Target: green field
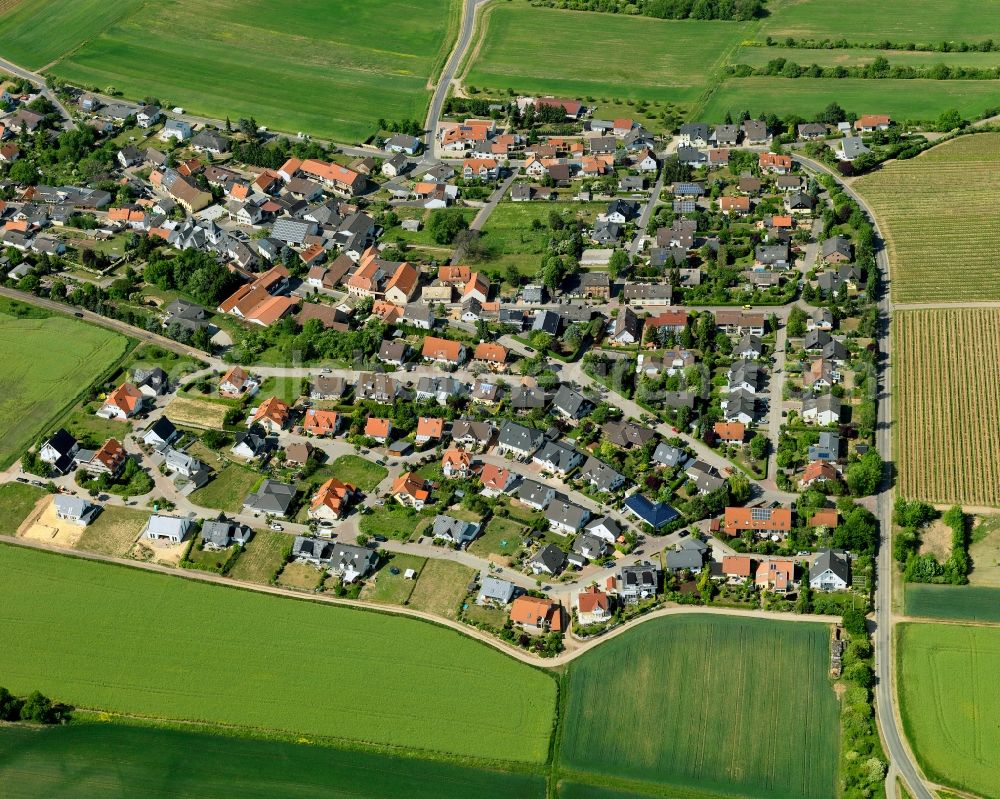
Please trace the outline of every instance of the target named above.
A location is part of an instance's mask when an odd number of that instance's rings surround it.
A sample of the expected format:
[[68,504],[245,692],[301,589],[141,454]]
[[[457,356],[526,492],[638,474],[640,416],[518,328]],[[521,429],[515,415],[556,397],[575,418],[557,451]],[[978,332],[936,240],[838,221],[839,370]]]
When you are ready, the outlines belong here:
[[[828,678],[830,633],[828,626],[693,614],[650,621],[578,658],[569,668],[565,717],[561,726],[560,768],[576,775],[595,772],[605,779],[616,778],[748,797],[802,799],[832,799],[836,794],[839,739],[839,706]],[[627,662],[629,679],[614,677]]]
[[958,586],[919,584],[908,583],[905,590],[905,615],[909,616],[982,622],[1000,622],[1000,588],[975,586]]
[[362,491],[366,493],[372,492],[388,474],[388,470],[381,466],[360,456],[350,455],[342,455],[330,463],[332,474],[343,482],[356,486]]
[[238,464],[230,463],[225,466],[203,487],[191,493],[190,498],[191,502],[204,508],[219,510],[235,513],[241,511],[245,497],[262,478],[260,474]]
[[887,0],[874,4],[860,0],[793,0],[776,7],[772,4],[772,14],[764,19],[759,38],[770,35],[777,39],[792,36],[798,38],[837,39],[841,38],[861,42],[878,42],[886,39],[896,43],[938,43],[945,40],[974,42],[989,38],[1000,26],[1000,7],[995,3],[985,3],[974,0],[922,0],[918,3],[901,0]]
[[[190,112],[217,118],[254,116],[259,123],[289,132],[306,131],[318,136],[356,141],[375,133],[377,119],[424,119],[429,96],[428,81],[435,78],[457,30],[459,4],[453,0],[338,0],[305,0],[276,7],[270,0],[176,0],[170,3],[101,3],[94,0],[31,0],[29,7],[0,16],[0,45],[10,58],[22,53],[37,67],[59,59],[48,71],[70,82],[106,91],[111,87],[134,99],[155,95],[167,106],[180,105]],[[94,7],[116,7],[94,15]],[[234,53],[253,53],[253,58],[234,57]],[[86,23],[77,27],[77,18],[86,17]],[[36,47],[45,55],[32,55]]]
[[20,483],[12,482],[0,484],[0,534],[9,535],[14,535],[21,524],[27,517],[41,498],[46,494],[45,490],[37,487]]
[[[0,305],[0,347],[4,354],[4,367],[0,374],[0,469],[7,468],[42,433],[58,414],[68,407],[95,379],[126,352],[127,339],[119,334],[60,315],[49,315],[34,309],[25,317],[10,315],[12,305],[4,300]],[[72,348],[65,344],[73,341]]]
[[464,799],[468,797],[541,799],[546,795],[543,776],[498,772],[449,763],[363,751],[349,751],[291,743],[226,737],[181,730],[93,723],[41,731],[16,727],[0,728],[0,782],[4,799],[48,799],[61,796],[76,799],[205,799],[311,799],[318,796],[357,799]]
[[[0,673],[7,688],[21,695],[35,689],[74,705],[150,717],[222,723],[242,728],[326,737],[487,759],[543,763],[548,755],[557,686],[551,677],[450,630],[414,620],[253,593],[13,547],[0,547],[0,571],[4,576],[0,614],[7,637],[18,645],[0,648]],[[301,690],[303,679],[327,686],[319,692]]]
[[[745,109],[752,114],[773,113],[781,117],[793,114],[812,120],[831,102],[838,102],[845,110],[861,115],[868,113],[885,113],[900,121],[911,120],[920,121],[935,120],[943,111],[954,108],[970,119],[997,104],[997,81],[963,80],[943,81],[927,79],[904,80],[900,79],[872,80],[864,79],[788,78],[758,76],[727,79],[711,96],[706,105],[697,114],[698,118],[713,121],[723,119],[727,111],[736,117]],[[786,50],[781,55],[796,54],[807,53],[800,50]]]
[[1000,728],[996,721],[1000,714],[1000,693],[996,692],[995,676],[1000,667],[1000,628],[905,623],[897,627],[897,676],[899,704],[904,730],[919,762],[928,778],[942,784],[964,789],[992,799],[1000,796]]
[[1000,52],[948,52],[892,50],[881,50],[870,48],[819,49],[748,46],[739,49],[732,57],[732,63],[763,67],[771,60],[781,58],[806,67],[816,64],[822,67],[844,66],[849,67],[867,65],[880,56],[885,57],[892,67],[899,66],[918,68],[928,68],[942,63],[951,67],[982,68],[992,68],[1000,66]]
[[929,150],[914,159],[896,162],[857,180],[853,187],[871,203],[886,241],[891,263],[893,300],[898,303],[979,301],[1000,299],[1000,271],[997,267],[996,212],[995,198],[1000,190],[1000,134],[981,134],[959,137]]
[[670,21],[647,18],[559,10],[504,3],[492,6],[485,24],[481,24],[483,36],[464,81],[478,88],[596,98],[623,98],[690,103],[700,95],[718,65],[747,32],[748,24],[697,20]]

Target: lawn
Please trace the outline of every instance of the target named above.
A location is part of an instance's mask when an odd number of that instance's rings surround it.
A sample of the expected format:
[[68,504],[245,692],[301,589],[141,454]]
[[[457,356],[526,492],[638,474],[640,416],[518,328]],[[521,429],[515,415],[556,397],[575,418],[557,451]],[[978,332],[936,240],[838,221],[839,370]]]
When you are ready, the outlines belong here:
[[262,478],[260,474],[236,463],[229,463],[218,472],[204,487],[192,492],[189,498],[195,504],[205,508],[236,513],[241,511],[245,497]]
[[996,692],[995,675],[1000,668],[1000,628],[905,623],[897,626],[896,669],[900,712],[905,732],[920,765],[930,780],[974,792],[984,797],[1000,798],[1000,729],[996,722],[1000,712],[1000,693]]
[[308,564],[292,562],[285,565],[278,578],[277,582],[281,587],[311,591],[321,585],[326,578],[326,572]]
[[609,97],[687,103],[694,101],[710,82],[711,76],[732,49],[745,37],[751,25],[731,22],[687,20],[677,21],[532,7],[524,3],[502,3],[488,8],[481,41],[476,43],[464,84],[496,91],[514,90],[520,92],[591,98],[589,104]]
[[854,182],[854,188],[870,202],[886,241],[891,264],[893,300],[898,303],[983,301],[1000,299],[1000,283],[997,279],[996,220],[995,198],[1000,191],[1000,133],[963,136],[930,149],[914,159],[895,162]]
[[408,601],[410,607],[452,619],[457,618],[459,605],[467,592],[468,585],[475,576],[475,570],[454,561],[431,557],[427,562]]
[[356,486],[362,491],[366,493],[373,491],[376,487],[388,474],[388,470],[364,458],[354,455],[342,455],[334,460],[330,467],[333,475],[344,482]]
[[76,545],[77,549],[103,554],[122,557],[128,553],[150,516],[148,512],[135,509],[107,505],[93,523],[86,528]]
[[[3,618],[6,632],[19,645],[0,649],[0,671],[9,690],[22,694],[36,689],[74,705],[151,717],[222,723],[259,731],[279,731],[490,759],[542,763],[548,755],[557,688],[554,678],[452,631],[411,619],[260,594],[13,547],[0,547],[0,573],[4,574]],[[290,690],[299,675],[319,675],[337,690],[319,693]],[[345,702],[347,696],[369,700]]]
[[196,538],[188,554],[188,567],[210,571],[219,572],[233,554],[236,545],[228,547],[222,550],[206,549],[201,548],[203,540],[200,533]]
[[526,530],[525,526],[509,518],[493,517],[487,524],[483,532],[469,547],[469,551],[481,557],[487,557],[493,554],[504,556],[510,556],[519,550],[523,543],[523,537]]
[[383,506],[374,508],[371,513],[366,513],[360,517],[359,525],[361,532],[371,536],[378,535],[405,541],[411,538],[422,521],[427,520],[433,515],[429,512],[420,513],[400,505],[393,499],[388,499]]
[[[47,71],[65,80],[104,91],[111,87],[133,99],[156,95],[166,107],[182,105],[188,112],[218,118],[255,117],[260,124],[288,132],[307,131],[314,135],[354,142],[375,133],[378,119],[424,119],[429,96],[428,81],[435,78],[457,31],[459,4],[454,0],[427,3],[416,0],[307,0],[283,6],[277,15],[271,0],[179,0],[161,5],[130,1],[122,11],[104,11],[76,29],[75,18],[98,4],[92,0],[34,1],[31,11],[0,16],[0,44],[14,42],[26,55],[55,28],[57,42],[45,46],[45,55],[30,58],[35,67],[59,58]],[[253,54],[253,59],[233,59],[234,48]]]
[[[749,797],[801,799],[831,799],[836,795],[840,709],[829,680],[829,626],[693,614],[649,621],[585,654],[570,665],[559,762],[568,779],[575,773],[595,773],[603,779],[635,780],[666,786]],[[626,662],[631,678],[626,681],[613,676]]]
[[278,568],[284,561],[286,550],[290,550],[293,541],[292,537],[284,533],[267,530],[256,531],[228,576],[234,579],[267,584]]
[[124,336],[62,315],[50,315],[33,308],[22,316],[12,315],[18,310],[30,307],[5,301],[0,306],[0,348],[4,353],[4,368],[0,374],[0,471],[10,465],[45,432],[56,416],[65,412],[91,383],[125,354],[128,342]]
[[906,616],[1000,623],[1000,588],[980,586],[956,586],[907,583],[905,587],[905,612]]
[[212,401],[175,396],[170,402],[165,411],[169,418],[177,424],[206,429],[222,429],[228,406],[224,404]]
[[[427,563],[427,558],[397,553],[389,553],[385,562],[374,576],[368,579],[360,595],[361,600],[399,605],[407,604],[410,597],[419,581],[422,572]],[[405,574],[409,568],[417,572],[417,579],[406,579]],[[393,574],[392,569],[398,570],[398,574]]]
[[13,482],[0,484],[0,534],[14,535],[21,524],[27,517],[41,498],[47,494],[45,490],[37,487],[20,483]]
[[409,799],[503,799],[510,797],[541,799],[545,796],[544,778],[536,774],[507,773],[430,760],[363,751],[349,751],[297,743],[218,736],[195,731],[93,723],[56,728],[41,732],[23,727],[0,728],[0,779],[6,799],[71,796],[75,799],[128,799],[140,795],[145,799],[312,799],[317,796],[335,796],[356,799],[388,799],[405,795]]
[[261,400],[275,396],[292,406],[306,391],[306,378],[300,377],[269,376],[263,381],[257,393],[257,398]]

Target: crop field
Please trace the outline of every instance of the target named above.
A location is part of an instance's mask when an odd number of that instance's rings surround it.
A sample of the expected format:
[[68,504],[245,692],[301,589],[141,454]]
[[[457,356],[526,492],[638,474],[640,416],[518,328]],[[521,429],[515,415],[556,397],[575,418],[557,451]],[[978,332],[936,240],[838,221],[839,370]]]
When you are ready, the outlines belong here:
[[940,503],[959,503],[973,505],[1000,505],[1000,360],[995,356],[1000,349],[1000,309],[947,309],[897,312],[894,316],[893,339],[894,375],[897,416],[896,444],[899,495]]
[[225,417],[228,407],[220,403],[204,400],[187,398],[175,396],[170,402],[166,410],[169,418],[177,424],[199,428],[208,428],[219,429],[223,427]]
[[905,612],[907,616],[980,622],[991,622],[1000,623],[1000,588],[977,586],[955,586],[907,583],[905,589]]
[[474,45],[465,83],[480,88],[595,98],[591,102],[612,98],[691,103],[701,94],[713,72],[731,49],[745,36],[748,25],[730,22],[686,20],[676,21],[530,7],[526,4],[497,4],[487,11],[488,17],[481,25],[484,35]]
[[88,723],[40,731],[10,726],[0,729],[0,781],[5,799],[33,799],[62,796],[78,799],[128,799],[140,795],[145,799],[275,799],[312,799],[317,796],[350,797],[354,799],[388,799],[405,795],[410,799],[507,799],[544,799],[544,778],[536,774],[507,773],[431,760],[362,751],[351,751],[286,742],[227,737],[192,731],[103,723]]
[[267,583],[284,560],[284,550],[291,547],[292,538],[284,533],[267,530],[255,530],[253,537],[228,575],[234,579],[260,583]]
[[1000,668],[1000,628],[905,623],[897,626],[896,669],[900,712],[905,733],[921,766],[929,779],[992,799],[1000,797],[1000,730],[996,722],[1000,712],[1000,693],[996,692],[995,676]]
[[[975,80],[887,79],[883,80],[811,78],[802,77],[797,79],[763,76],[729,78],[712,94],[704,107],[699,107],[695,114],[699,119],[722,120],[727,112],[736,117],[746,109],[752,114],[773,113],[782,116],[795,114],[811,120],[830,103],[836,101],[846,110],[861,115],[876,109],[898,120],[935,120],[943,111],[954,108],[969,118],[975,118],[984,110],[997,104],[997,81]],[[784,50],[781,55],[788,58],[806,58],[814,51]],[[939,210],[943,211],[950,206],[942,205]]]
[[0,305],[0,349],[4,354],[4,367],[0,372],[0,469],[6,468],[45,431],[47,426],[96,378],[125,353],[127,342],[125,336],[60,315],[52,315],[32,309],[25,317],[8,314],[11,309],[25,306]]
[[[698,615],[652,620],[574,660],[569,669],[566,706],[560,749],[560,769],[575,773],[597,772],[604,779],[640,780],[674,788],[762,798],[832,799],[836,792],[839,740],[839,706],[827,676],[829,664],[829,627],[821,624],[792,624],[765,620]],[[629,663],[630,680],[608,679],[622,663]]]
[[[4,573],[4,601],[0,605],[0,623],[17,646],[1,648],[0,669],[7,688],[23,694],[35,689],[78,706],[149,717],[222,723],[242,728],[333,738],[489,759],[541,763],[547,756],[555,709],[556,683],[550,676],[450,630],[410,619],[243,591],[12,547],[0,547],[0,573]],[[290,689],[305,674],[322,675],[329,692],[303,692]]]
[[[308,131],[314,135],[356,141],[375,133],[378,118],[423,120],[429,96],[428,81],[435,77],[457,31],[458,3],[453,0],[422,2],[418,0],[309,0],[283,5],[277,14],[272,0],[178,0],[168,3],[31,0],[0,18],[0,47],[11,43],[4,55],[25,54],[35,67],[51,64],[47,71],[65,80],[104,91],[111,87],[134,99],[155,95],[167,106],[180,105],[190,112],[217,118],[254,116],[260,123],[287,132]],[[233,58],[234,48],[255,54],[253,59]]]
[[1000,134],[981,134],[955,138],[912,159],[896,162],[855,181],[854,187],[871,203],[886,241],[891,261],[893,300],[897,303],[981,301],[1000,299],[1000,270],[998,259],[995,198],[1000,191]]

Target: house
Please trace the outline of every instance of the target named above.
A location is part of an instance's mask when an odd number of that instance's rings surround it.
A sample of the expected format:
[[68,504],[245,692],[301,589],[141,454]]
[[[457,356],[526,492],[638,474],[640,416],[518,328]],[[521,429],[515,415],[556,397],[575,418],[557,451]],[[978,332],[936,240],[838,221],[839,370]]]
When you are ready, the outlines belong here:
[[339,400],[347,391],[347,384],[344,377],[322,374],[311,379],[310,390],[310,398],[314,400]]
[[246,432],[236,434],[234,446],[229,450],[232,454],[247,460],[256,459],[270,452],[274,447],[273,442],[267,438],[264,430],[256,425]]
[[709,129],[708,125],[701,123],[691,123],[682,125],[679,130],[679,145],[690,147],[707,147],[710,139]]
[[755,583],[758,588],[780,594],[784,594],[794,590],[796,586],[794,577],[795,569],[794,561],[788,560],[768,560],[760,562],[755,575]]
[[415,393],[416,401],[434,400],[441,406],[446,406],[451,398],[463,396],[469,391],[465,384],[451,377],[439,376],[423,376],[418,381]]
[[520,502],[536,510],[544,510],[555,497],[555,490],[548,486],[533,480],[524,480],[518,490],[516,499]]
[[846,236],[838,235],[823,241],[821,247],[821,258],[824,263],[833,264],[843,264],[851,262],[853,253],[851,241]]
[[380,444],[384,444],[388,442],[392,436],[393,426],[392,420],[387,418],[367,417],[366,424],[364,430],[364,435],[369,438]]
[[475,361],[487,364],[492,367],[497,368],[503,367],[506,363],[509,353],[506,347],[496,343],[482,342],[475,348],[473,357]]
[[838,432],[826,431],[821,431],[817,443],[810,445],[807,456],[810,461],[815,461],[820,460],[835,463],[840,460],[840,438]]
[[603,516],[591,520],[586,524],[585,531],[585,535],[595,537],[603,541],[609,546],[613,546],[623,533],[623,528],[617,521],[609,516]]
[[510,619],[513,623],[521,626],[526,632],[537,634],[552,632],[562,632],[565,626],[563,606],[544,599],[523,595],[514,600],[511,606]]
[[620,569],[618,580],[620,597],[626,604],[634,604],[640,601],[654,597],[659,591],[661,572],[660,567],[648,562],[625,566]]
[[174,544],[178,544],[184,541],[193,526],[193,522],[189,519],[155,514],[150,516],[142,531],[141,536],[154,541],[166,541]]
[[866,133],[888,130],[892,124],[891,118],[887,115],[863,115],[855,121],[854,126],[855,130]]
[[750,425],[757,421],[760,415],[754,395],[742,390],[736,390],[728,395],[721,403],[725,420],[739,422],[745,425]]
[[621,420],[607,422],[601,427],[604,439],[615,445],[624,449],[629,449],[633,447],[641,447],[655,439],[655,432],[634,422]]
[[454,366],[458,366],[465,362],[467,355],[465,347],[459,342],[431,336],[426,336],[423,341],[422,354],[424,359],[437,363]]
[[468,158],[463,161],[463,168],[462,170],[463,178],[467,180],[476,179],[483,181],[493,181],[497,179],[499,172],[499,164],[495,159],[489,158]]
[[108,419],[123,421],[133,417],[142,411],[147,398],[133,383],[125,382],[108,394],[101,408],[97,411],[96,415]]
[[285,464],[296,468],[305,466],[313,457],[315,449],[311,443],[307,442],[292,442],[287,445],[285,449]]
[[237,365],[228,370],[219,383],[219,391],[222,396],[233,398],[237,398],[244,395],[251,395],[255,392],[259,385],[258,381],[242,368]]
[[[111,478],[115,478],[121,471],[128,457],[127,453],[119,441],[110,437],[93,455],[89,461],[82,466],[92,476],[106,475]],[[77,457],[83,454],[83,449],[77,452]]]
[[535,453],[532,459],[542,470],[548,471],[563,478],[582,461],[583,456],[572,447],[563,443],[546,439]]
[[755,395],[763,383],[763,371],[756,361],[742,360],[735,360],[731,365],[728,375],[729,380],[728,387],[729,392],[744,391]]
[[688,457],[684,450],[678,447],[668,444],[665,441],[658,444],[653,453],[652,461],[657,464],[670,468],[682,466],[687,462]]
[[581,418],[593,409],[593,403],[577,391],[564,384],[562,384],[553,399],[552,405],[554,410],[565,418],[572,420],[577,420]]
[[[839,372],[832,363],[824,358],[817,358],[812,361],[808,369],[803,374],[803,385],[814,390],[825,388],[829,388],[840,381],[841,376]],[[831,345],[835,343],[831,341]]]
[[762,172],[769,172],[781,175],[788,174],[792,169],[792,161],[791,156],[771,153],[761,153],[759,156],[759,166]]
[[307,408],[304,414],[302,422],[302,428],[305,433],[316,436],[335,436],[339,433],[342,415],[338,412],[313,408]]
[[512,582],[489,576],[483,579],[481,587],[476,598],[476,604],[481,606],[492,605],[505,606],[512,602],[516,589]]
[[147,369],[135,369],[133,373],[134,385],[147,397],[152,399],[166,393],[169,387],[168,379],[166,374],[159,366]]
[[763,337],[766,331],[766,319],[763,313],[740,310],[723,309],[715,312],[716,327],[730,335],[740,335],[751,334]]
[[383,404],[393,404],[403,391],[400,383],[391,377],[383,373],[360,373],[355,391],[357,399],[370,400]]
[[442,459],[442,469],[444,476],[450,478],[463,479],[470,476],[472,465],[472,456],[467,452],[463,450],[454,448],[450,448],[444,452]]
[[679,513],[668,504],[660,502],[653,502],[641,494],[635,493],[626,499],[624,505],[625,509],[631,516],[653,528],[654,532],[659,530],[679,518]]
[[135,115],[138,126],[144,128],[150,127],[158,122],[162,115],[160,108],[154,105],[146,105],[138,110]]
[[436,515],[434,519],[431,534],[434,540],[443,540],[460,548],[464,548],[476,538],[480,531],[480,525],[445,515]]
[[273,396],[263,401],[251,414],[249,425],[258,425],[270,433],[277,433],[284,429],[288,423],[290,415],[290,406],[278,397]]
[[439,441],[443,438],[444,424],[445,419],[430,417],[419,417],[416,430],[415,443],[420,444],[425,444],[431,441]]
[[628,303],[641,306],[664,305],[670,305],[673,299],[673,288],[669,283],[651,284],[630,282],[625,284],[622,294],[623,299]]
[[702,569],[705,555],[708,549],[707,544],[696,538],[685,538],[676,548],[665,553],[665,564],[666,570],[675,573],[682,571],[698,572]]
[[794,215],[807,215],[812,213],[815,206],[815,200],[807,193],[800,191],[789,194],[784,201],[784,206],[787,213]]
[[297,492],[294,485],[287,484],[271,479],[265,479],[256,492],[249,493],[244,500],[243,507],[245,512],[261,513],[282,518],[288,515],[293,505]]
[[755,249],[755,258],[756,264],[781,270],[788,269],[791,264],[790,246],[786,243],[778,243],[780,244],[758,245]]
[[430,495],[426,481],[414,472],[403,472],[393,483],[390,493],[400,504],[420,510],[428,500]]
[[191,140],[190,145],[194,150],[209,153],[213,155],[220,155],[230,150],[230,142],[228,137],[217,131],[206,128],[195,135]]
[[809,583],[812,590],[829,591],[845,590],[851,586],[850,565],[850,559],[845,551],[831,549],[824,549],[817,552],[810,565],[809,576]]
[[497,450],[499,454],[504,455],[511,454],[517,458],[526,459],[535,453],[542,444],[545,439],[543,431],[525,427],[516,423],[508,421],[501,427],[497,444]]
[[740,130],[736,125],[728,124],[723,124],[714,128],[710,137],[710,142],[720,146],[734,146],[738,144],[740,139]]
[[350,584],[373,571],[378,562],[378,553],[367,548],[338,542],[331,545],[331,549],[329,557],[328,573],[340,577],[343,584]]
[[429,304],[422,303],[407,303],[400,318],[401,323],[425,330],[431,330],[435,323],[435,318],[433,313]]
[[589,456],[578,474],[577,479],[589,484],[592,488],[602,493],[614,492],[625,484],[625,477],[614,469],[593,456]]
[[733,444],[742,446],[745,440],[746,434],[746,426],[740,423],[715,422],[713,430],[718,440],[725,444]]
[[171,139],[181,142],[191,138],[192,134],[191,126],[186,121],[175,119],[168,119],[165,123],[158,137],[160,140],[165,142]]
[[721,570],[723,575],[729,583],[733,584],[742,583],[756,575],[756,563],[754,559],[746,555],[727,555],[722,558]]
[[676,153],[677,158],[680,163],[696,168],[700,168],[706,166],[708,162],[708,158],[707,154],[704,150],[692,147],[678,146]]
[[305,536],[295,536],[291,551],[291,555],[295,562],[311,565],[318,568],[324,568],[329,564],[330,556],[330,544],[317,538]]
[[838,480],[839,473],[835,466],[822,460],[818,460],[812,462],[807,465],[799,482],[801,488],[808,488],[817,483]]
[[484,448],[489,445],[496,431],[495,426],[489,422],[482,422],[465,419],[458,419],[453,422],[451,431],[453,444],[469,448]]
[[831,394],[821,396],[804,400],[801,415],[802,421],[824,426],[832,425],[839,423],[842,413],[842,402]]
[[745,144],[751,146],[766,144],[769,137],[766,123],[760,120],[748,119],[743,121],[742,126],[742,131]]
[[479,476],[484,488],[482,492],[485,496],[492,497],[506,493],[510,490],[517,479],[517,476],[506,468],[496,466],[492,464],[485,464]]
[[383,176],[394,178],[398,177],[406,171],[409,163],[406,157],[401,154],[396,154],[383,161],[381,169]]
[[828,332],[832,330],[834,326],[834,318],[831,310],[824,307],[819,307],[810,316],[807,321],[807,331],[810,332],[817,330]]
[[639,212],[639,203],[633,200],[615,199],[610,202],[603,216],[605,220],[623,225],[629,222],[637,217]]
[[835,154],[838,160],[852,162],[859,157],[870,153],[871,151],[863,142],[860,136],[847,136],[836,141],[835,149]]
[[745,360],[755,360],[760,358],[763,353],[763,346],[761,338],[757,335],[749,334],[744,335],[733,350],[733,355],[738,358]]
[[74,457],[80,448],[76,439],[63,428],[59,428],[53,435],[44,442],[39,450],[39,456],[42,461],[48,464],[61,474],[66,474],[74,468]]
[[724,196],[720,198],[720,209],[724,215],[735,215],[740,216],[748,214],[751,209],[751,205],[750,198],[746,196]]
[[396,269],[386,285],[384,296],[386,301],[394,304],[403,308],[413,297],[417,289],[419,276],[417,270],[407,262],[402,262]]
[[396,153],[404,153],[408,155],[416,155],[422,148],[422,141],[415,136],[403,134],[396,134],[387,139],[384,145],[384,149],[389,152]]
[[582,625],[586,625],[606,622],[612,617],[611,600],[608,594],[602,591],[594,584],[578,592],[576,606],[578,622]]
[[603,557],[608,553],[609,542],[604,538],[587,530],[575,538],[573,545],[573,551],[588,560],[595,560]]
[[709,168],[721,168],[729,165],[730,155],[730,150],[727,148],[709,148],[707,152]]
[[53,500],[53,508],[57,518],[81,526],[88,526],[100,511],[101,507],[79,497],[63,494],[56,494]]
[[630,308],[626,307],[620,311],[612,324],[609,336],[612,343],[621,346],[626,346],[639,343],[642,335],[642,325],[636,315]]
[[200,533],[204,549],[212,551],[221,551],[233,545],[244,546],[252,539],[253,531],[248,527],[226,519],[220,515],[219,519],[204,521]]
[[348,507],[357,495],[357,488],[332,477],[321,485],[312,499],[308,513],[310,519],[321,520],[336,520],[342,518],[347,511]]
[[806,140],[813,140],[821,138],[827,135],[828,130],[825,124],[817,123],[805,123],[803,124],[798,124],[797,129],[798,138]]
[[406,359],[409,349],[408,345],[404,340],[399,339],[395,340],[383,340],[377,355],[378,360],[398,367],[402,366]]
[[599,244],[612,245],[618,242],[622,235],[622,227],[620,223],[598,218],[595,222],[591,235],[592,240]]
[[770,533],[784,535],[790,531],[792,526],[792,512],[790,508],[777,507],[773,508],[755,507],[727,507],[725,510],[722,531],[734,538],[746,531],[766,534]]
[[218,306],[218,312],[229,314],[261,326],[266,327],[288,315],[297,304],[298,300],[281,294],[287,290],[290,274],[284,266],[278,265],[261,274],[251,282],[243,285]]
[[566,561],[566,556],[564,552],[553,544],[548,544],[543,547],[528,560],[527,564],[534,574],[541,574],[556,575],[565,567]]

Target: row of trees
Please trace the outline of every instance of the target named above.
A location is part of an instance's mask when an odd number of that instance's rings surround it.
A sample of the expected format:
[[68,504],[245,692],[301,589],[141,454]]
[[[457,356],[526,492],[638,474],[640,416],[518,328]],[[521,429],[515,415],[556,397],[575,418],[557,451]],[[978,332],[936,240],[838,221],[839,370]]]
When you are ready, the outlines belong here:
[[795,79],[800,77],[841,79],[850,78],[873,79],[888,79],[985,80],[996,79],[1000,74],[1000,68],[994,67],[980,68],[948,65],[941,63],[925,67],[919,67],[903,64],[892,65],[886,57],[880,55],[866,65],[836,65],[823,67],[816,63],[804,65],[782,57],[772,59],[760,67],[739,63],[728,66],[727,71],[734,77],[771,76]]
[[14,695],[5,687],[0,687],[0,721],[12,722],[21,721],[27,721],[44,724],[58,723],[68,715],[66,707],[54,705],[50,699],[39,691],[34,691],[25,698],[21,698]]
[[763,0],[542,0],[542,4],[550,7],[611,13],[636,14],[659,19],[677,19],[726,20],[746,21],[767,15]]

